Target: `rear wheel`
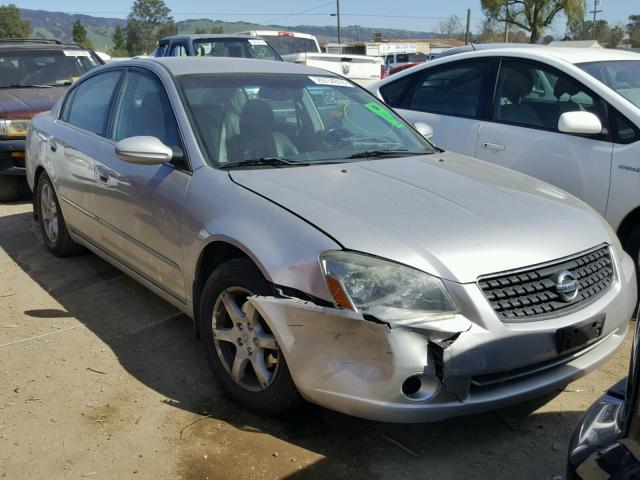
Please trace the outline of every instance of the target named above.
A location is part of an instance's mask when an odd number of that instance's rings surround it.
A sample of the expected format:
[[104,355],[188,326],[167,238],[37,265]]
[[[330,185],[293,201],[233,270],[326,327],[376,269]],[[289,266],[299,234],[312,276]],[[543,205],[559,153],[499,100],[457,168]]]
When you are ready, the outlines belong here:
[[35,202],[38,221],[42,237],[47,248],[55,255],[61,257],[75,255],[82,252],[83,248],[72,240],[69,233],[56,195],[51,181],[46,174],[42,174],[38,180],[35,194],[36,196]]
[[247,259],[235,259],[227,262],[216,269],[204,286],[200,308],[201,334],[211,369],[222,389],[241,406],[261,414],[273,414],[286,410],[299,402],[300,398],[274,334],[259,313],[252,308],[247,300],[252,295],[268,295],[271,290],[270,286],[252,262]]
[[18,198],[19,188],[19,177],[12,175],[0,175],[0,202],[7,202],[14,201]]

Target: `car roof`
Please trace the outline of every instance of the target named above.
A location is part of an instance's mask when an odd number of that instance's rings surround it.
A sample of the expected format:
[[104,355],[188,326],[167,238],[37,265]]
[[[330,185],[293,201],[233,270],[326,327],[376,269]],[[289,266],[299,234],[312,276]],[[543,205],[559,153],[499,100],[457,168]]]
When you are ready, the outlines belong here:
[[0,39],[0,49],[6,50],[10,49],[13,50],[19,49],[40,50],[61,50],[65,49],[69,50],[74,49],[88,50],[87,48],[75,43],[63,43],[55,41],[24,40],[18,39]]
[[492,46],[488,48],[479,48],[475,51],[467,51],[463,53],[443,57],[439,57],[435,60],[442,58],[447,60],[457,58],[479,56],[494,56],[505,55],[513,57],[540,58],[542,59],[552,57],[573,64],[590,62],[620,60],[640,60],[640,54],[623,50],[615,49],[605,49],[581,47],[552,47],[540,45],[535,48],[528,48],[508,46],[509,47]]
[[172,40],[194,39],[254,39],[257,37],[253,35],[227,34],[183,34],[179,35],[176,35],[164,37],[158,41],[161,42],[168,41]]
[[171,74],[176,76],[189,74],[226,73],[253,73],[258,74],[262,73],[315,75],[326,76],[338,76],[333,73],[323,69],[294,63],[255,59],[224,57],[148,57],[117,62],[117,66],[138,65],[143,66],[151,63],[160,65],[167,69]]

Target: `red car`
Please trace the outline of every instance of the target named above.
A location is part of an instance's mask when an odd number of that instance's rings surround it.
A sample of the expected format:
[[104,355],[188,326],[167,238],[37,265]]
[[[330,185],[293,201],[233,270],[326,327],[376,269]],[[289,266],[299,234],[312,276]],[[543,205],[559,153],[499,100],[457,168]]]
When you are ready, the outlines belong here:
[[93,68],[104,63],[94,52],[76,44],[64,44],[54,40],[22,39],[0,39],[0,201],[11,201],[17,199],[20,179],[25,176],[25,138],[32,117],[37,114],[49,110],[75,80]]

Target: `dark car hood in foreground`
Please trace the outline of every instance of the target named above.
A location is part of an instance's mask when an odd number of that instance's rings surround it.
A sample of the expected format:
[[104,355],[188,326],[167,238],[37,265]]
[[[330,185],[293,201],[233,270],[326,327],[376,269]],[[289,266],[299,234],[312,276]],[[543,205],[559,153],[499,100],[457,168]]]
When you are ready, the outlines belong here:
[[230,172],[234,181],[293,212],[334,238],[346,249],[360,251],[397,261],[450,280],[464,283],[473,282],[481,275],[533,265],[571,255],[611,240],[604,220],[585,204],[555,187],[516,172],[452,153],[398,158],[332,165],[236,170]]
[[66,92],[66,87],[55,87],[51,88],[24,88],[0,89],[0,118],[30,118],[39,113],[50,110],[62,95]]

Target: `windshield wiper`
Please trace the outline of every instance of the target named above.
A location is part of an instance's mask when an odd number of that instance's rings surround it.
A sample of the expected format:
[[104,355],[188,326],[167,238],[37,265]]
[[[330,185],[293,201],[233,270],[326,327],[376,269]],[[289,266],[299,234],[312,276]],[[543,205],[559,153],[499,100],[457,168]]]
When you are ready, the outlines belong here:
[[396,155],[407,156],[426,155],[430,152],[411,152],[406,149],[387,149],[383,150],[373,150],[365,151],[353,154],[346,158],[352,159],[369,158],[377,158],[387,156],[398,156]]
[[227,169],[239,167],[266,166],[272,166],[276,167],[285,166],[306,166],[310,163],[293,161],[282,157],[261,157],[261,158],[232,162],[224,164],[219,166],[220,169]]

